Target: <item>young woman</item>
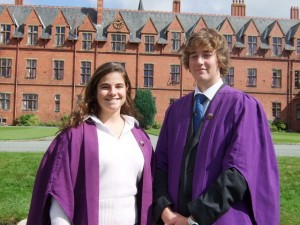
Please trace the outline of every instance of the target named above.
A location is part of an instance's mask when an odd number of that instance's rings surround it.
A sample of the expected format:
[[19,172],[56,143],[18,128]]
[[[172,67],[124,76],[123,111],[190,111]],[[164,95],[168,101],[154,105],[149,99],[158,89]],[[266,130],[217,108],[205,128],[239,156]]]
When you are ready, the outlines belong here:
[[152,202],[152,157],[153,149],[149,138],[139,126],[137,120],[132,116],[136,115],[131,97],[131,83],[125,70],[119,63],[105,63],[96,70],[86,88],[84,100],[79,109],[71,114],[69,123],[62,128],[60,133],[53,141],[42,160],[36,179],[27,224],[32,225],[43,225],[47,224],[58,225],[121,225],[132,225],[136,224],[143,225],[152,224],[151,206]]

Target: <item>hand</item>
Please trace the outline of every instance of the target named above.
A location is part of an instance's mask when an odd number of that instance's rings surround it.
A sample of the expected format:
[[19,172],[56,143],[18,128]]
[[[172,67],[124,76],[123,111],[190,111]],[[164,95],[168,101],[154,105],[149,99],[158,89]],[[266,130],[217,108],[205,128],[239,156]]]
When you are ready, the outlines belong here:
[[185,217],[180,214],[174,212],[168,207],[166,208],[165,208],[162,214],[162,220],[163,220],[165,225],[188,225],[187,217]]

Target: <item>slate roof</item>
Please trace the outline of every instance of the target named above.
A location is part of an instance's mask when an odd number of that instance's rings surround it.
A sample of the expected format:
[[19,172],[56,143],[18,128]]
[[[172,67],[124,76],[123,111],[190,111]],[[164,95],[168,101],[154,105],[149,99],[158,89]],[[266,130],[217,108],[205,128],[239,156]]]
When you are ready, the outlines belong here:
[[43,24],[43,31],[40,38],[47,39],[51,39],[51,25],[57,14],[61,10],[70,26],[70,32],[68,40],[77,40],[76,30],[82,23],[86,16],[89,16],[97,30],[96,41],[107,41],[107,30],[109,26],[113,21],[117,13],[121,14],[130,32],[130,37],[129,42],[133,43],[137,43],[141,42],[141,30],[150,18],[151,18],[158,32],[158,44],[167,44],[167,36],[166,31],[176,15],[184,29],[185,37],[189,37],[200,18],[202,18],[209,28],[219,29],[226,20],[229,21],[236,35],[236,41],[235,46],[241,48],[246,47],[243,39],[244,33],[252,20],[260,33],[261,43],[260,49],[270,49],[268,38],[275,24],[278,23],[284,34],[286,50],[295,50],[291,42],[300,26],[300,20],[283,19],[256,17],[239,17],[227,15],[214,15],[191,13],[184,13],[176,14],[172,12],[149,11],[143,10],[142,4],[138,10],[108,9],[104,9],[102,24],[97,24],[97,12],[95,8],[73,7],[60,7],[38,6],[24,5],[20,6],[12,5],[0,5],[0,16],[7,7],[17,26],[14,37],[18,38],[22,38],[24,34],[24,22],[34,8]]

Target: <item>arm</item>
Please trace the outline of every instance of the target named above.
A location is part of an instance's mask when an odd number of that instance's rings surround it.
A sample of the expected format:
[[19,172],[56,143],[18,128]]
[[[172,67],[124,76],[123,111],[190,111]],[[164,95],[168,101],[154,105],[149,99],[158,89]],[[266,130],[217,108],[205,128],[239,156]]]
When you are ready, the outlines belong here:
[[217,220],[221,216],[227,212],[233,204],[242,200],[246,191],[248,190],[247,184],[243,176],[234,168],[230,168],[222,172],[218,178],[213,184],[209,186],[206,192],[201,195],[196,199],[189,203],[188,206],[192,216],[199,225],[206,225],[211,224]]
[[51,200],[51,204],[49,213],[51,222],[51,225],[69,225],[71,224],[70,221],[65,213],[62,208],[56,200],[52,197]]

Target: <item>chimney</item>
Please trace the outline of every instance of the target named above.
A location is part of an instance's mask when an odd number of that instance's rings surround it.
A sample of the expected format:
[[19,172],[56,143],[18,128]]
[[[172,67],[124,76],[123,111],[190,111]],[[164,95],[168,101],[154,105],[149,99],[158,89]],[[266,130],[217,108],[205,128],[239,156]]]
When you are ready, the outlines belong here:
[[15,0],[15,5],[23,5],[23,0]]
[[244,0],[233,0],[233,2],[231,6],[231,16],[246,16],[246,3],[245,5]]
[[180,11],[181,5],[181,0],[173,0],[173,12],[176,13],[180,13],[181,9]]
[[103,0],[97,0],[97,24],[102,24],[103,16]]
[[299,8],[294,6],[295,7],[291,7],[290,12],[290,19],[294,20],[298,20],[299,18]]

